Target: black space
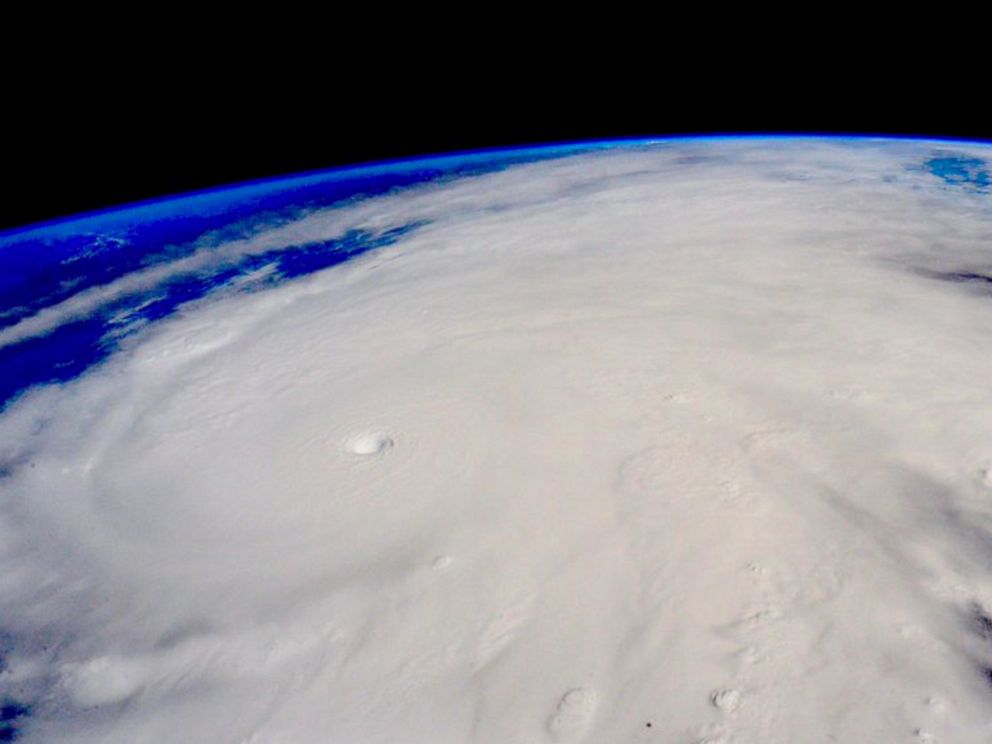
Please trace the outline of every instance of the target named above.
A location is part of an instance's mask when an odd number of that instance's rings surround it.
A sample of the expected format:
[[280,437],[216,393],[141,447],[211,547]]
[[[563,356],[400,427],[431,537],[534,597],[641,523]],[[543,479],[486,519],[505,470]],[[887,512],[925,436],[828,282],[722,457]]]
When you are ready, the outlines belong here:
[[855,91],[830,79],[806,80],[798,87],[786,80],[767,79],[759,91],[750,75],[724,76],[721,82],[659,78],[657,84],[644,88],[559,72],[526,80],[447,78],[444,84],[421,69],[394,67],[388,78],[377,77],[374,68],[342,78],[259,81],[253,73],[235,69],[172,80],[168,70],[153,84],[128,82],[125,60],[114,64],[113,73],[89,70],[50,81],[27,80],[12,96],[13,103],[0,117],[4,138],[0,229],[149,198],[254,179],[361,162],[456,150],[602,138],[717,133],[870,133],[992,139],[992,125],[960,106],[921,105],[920,94],[887,81],[883,89],[872,85]]

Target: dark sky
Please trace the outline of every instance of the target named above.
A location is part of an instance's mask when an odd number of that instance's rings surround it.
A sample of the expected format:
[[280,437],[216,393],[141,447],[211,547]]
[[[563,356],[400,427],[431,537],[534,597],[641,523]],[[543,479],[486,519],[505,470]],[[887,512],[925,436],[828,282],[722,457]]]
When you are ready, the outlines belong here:
[[13,104],[0,117],[4,132],[0,229],[147,198],[258,178],[372,160],[453,150],[626,136],[730,132],[798,132],[883,133],[992,139],[992,125],[956,106],[933,106],[905,87],[861,88],[855,93],[825,81],[810,81],[800,89],[772,84],[757,92],[748,80],[726,80],[719,86],[660,79],[656,87],[638,89],[582,79],[538,78],[525,85],[483,79],[470,89],[451,80],[442,87],[418,71],[405,77],[396,73],[387,82],[364,76],[343,84],[340,78],[265,85],[230,74],[199,79],[189,86],[184,78],[135,87],[123,76],[92,72],[14,91]]

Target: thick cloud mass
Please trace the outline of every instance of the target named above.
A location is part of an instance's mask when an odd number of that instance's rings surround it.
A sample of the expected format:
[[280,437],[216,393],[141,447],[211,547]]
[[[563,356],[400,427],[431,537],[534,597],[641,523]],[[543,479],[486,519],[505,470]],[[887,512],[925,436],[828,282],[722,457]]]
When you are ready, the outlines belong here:
[[0,627],[5,635],[4,694],[27,705],[24,741],[448,743],[989,741],[992,737],[992,287],[992,200],[979,178],[958,177],[941,159],[982,174],[987,148],[917,142],[733,140],[667,143],[580,154],[355,201],[88,291],[3,330],[0,345],[46,333],[126,293],[213,262],[360,231],[399,238],[341,265],[291,281],[228,287],[127,338],[123,348],[74,382],[31,389],[0,414]]

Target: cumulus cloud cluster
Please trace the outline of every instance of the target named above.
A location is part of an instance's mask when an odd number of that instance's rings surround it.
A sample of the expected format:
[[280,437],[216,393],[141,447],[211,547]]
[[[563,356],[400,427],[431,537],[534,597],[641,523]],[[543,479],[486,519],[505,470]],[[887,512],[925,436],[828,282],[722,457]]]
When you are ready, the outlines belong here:
[[394,242],[333,268],[255,291],[208,296],[130,337],[121,350],[74,382],[31,389],[0,414],[0,630],[4,639],[3,692],[29,706],[24,741],[162,742],[315,742],[988,741],[992,733],[992,410],[992,296],[962,274],[988,275],[992,203],[982,190],[958,188],[922,167],[935,154],[988,158],[986,148],[885,141],[725,140],[619,147],[401,191],[335,208],[95,288],[4,329],[0,345],[34,337],[174,274],[285,246],[420,225]]

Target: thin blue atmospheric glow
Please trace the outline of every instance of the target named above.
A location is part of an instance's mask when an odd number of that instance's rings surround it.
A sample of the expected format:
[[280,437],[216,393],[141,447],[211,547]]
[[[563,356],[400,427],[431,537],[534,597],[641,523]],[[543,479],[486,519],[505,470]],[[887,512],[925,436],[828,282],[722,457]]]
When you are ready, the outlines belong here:
[[[0,231],[0,251],[7,245],[69,232],[84,232],[111,226],[113,222],[144,224],[180,213],[189,216],[204,215],[210,211],[218,214],[237,204],[299,191],[301,196],[312,186],[328,187],[336,183],[342,186],[342,192],[349,191],[348,184],[382,176],[434,171],[452,173],[463,167],[481,166],[482,172],[520,162],[536,161],[589,151],[667,143],[731,140],[768,140],[905,141],[938,144],[964,144],[992,146],[992,142],[976,138],[928,137],[867,132],[842,134],[810,132],[735,133],[728,132],[699,135],[668,135],[549,143],[501,148],[487,148],[443,154],[380,161],[253,180],[233,185],[225,185],[96,210]],[[112,222],[103,222],[104,217],[112,218]]]

